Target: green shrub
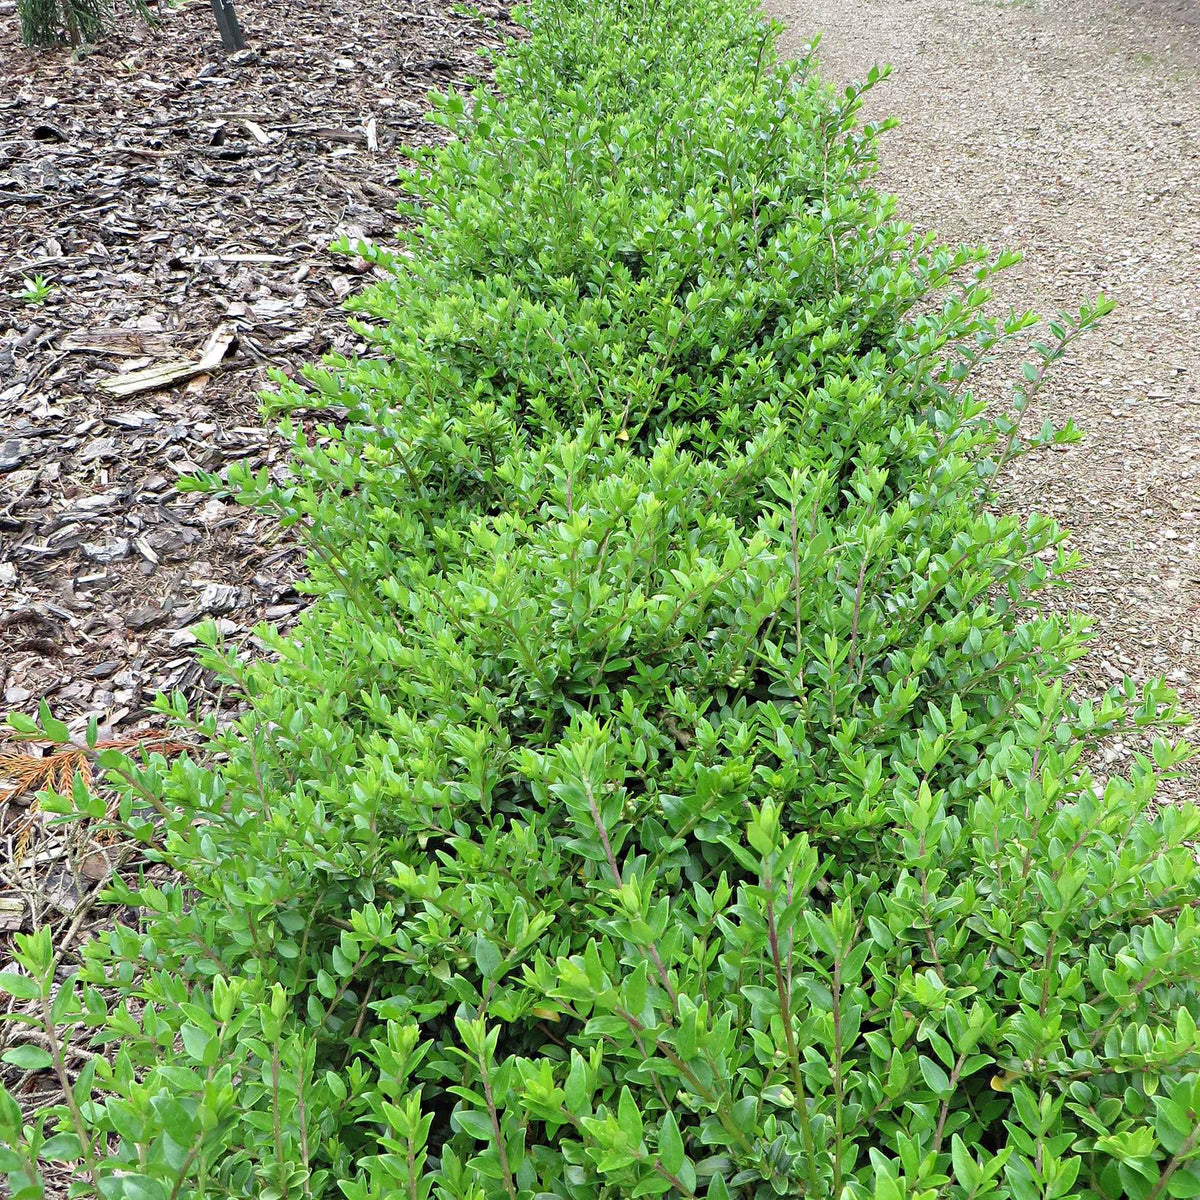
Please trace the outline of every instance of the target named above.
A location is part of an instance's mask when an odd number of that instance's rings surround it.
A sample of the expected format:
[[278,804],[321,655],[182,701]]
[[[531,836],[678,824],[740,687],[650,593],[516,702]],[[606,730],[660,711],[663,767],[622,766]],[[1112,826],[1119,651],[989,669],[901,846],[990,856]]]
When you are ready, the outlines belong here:
[[[1014,260],[916,239],[869,184],[876,131],[854,126],[861,92],[835,95],[803,64],[777,62],[771,31],[742,0],[548,0],[496,68],[498,91],[439,97],[436,114],[458,137],[404,177],[419,225],[397,250],[361,247],[393,272],[355,304],[374,354],[280,384],[279,410],[337,409],[310,437],[284,415],[295,458],[287,478],[237,471],[192,486],[232,491],[306,534],[313,605],[293,637],[259,630],[269,659],[245,663],[212,642],[207,657],[250,704],[234,728],[204,724],[209,763],[101,756],[121,797],[119,821],[178,881],[109,889],[143,918],[96,940],[65,980],[45,932],[21,941],[23,972],[0,977],[42,1033],[9,1061],[60,1068],[62,1029],[81,1022],[116,1055],[88,1060],[62,1107],[25,1124],[11,1096],[0,1097],[14,1196],[38,1195],[37,1159],[76,1162],[81,1193],[111,1197],[292,1196],[500,1198],[856,1196],[1183,1197],[1200,1191],[1195,810],[1153,807],[1156,781],[1188,752],[1159,740],[1128,777],[1095,781],[1086,762],[1103,739],[1174,722],[1173,698],[1161,684],[1079,702],[1063,682],[1085,647],[1086,623],[1042,607],[1078,562],[1053,521],[997,514],[993,479],[1014,454],[1075,433],[1021,428],[1047,367],[1110,307],[1102,301],[1050,323],[1008,415],[988,420],[967,386],[971,369],[1035,318],[989,315],[987,278]],[[44,800],[72,820],[98,804],[82,793]]]

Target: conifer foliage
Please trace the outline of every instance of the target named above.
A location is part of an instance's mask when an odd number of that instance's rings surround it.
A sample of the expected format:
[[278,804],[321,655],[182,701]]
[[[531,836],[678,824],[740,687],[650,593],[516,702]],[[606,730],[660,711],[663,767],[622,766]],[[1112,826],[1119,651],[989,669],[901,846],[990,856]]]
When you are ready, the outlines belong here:
[[94,41],[104,29],[108,15],[107,0],[17,0],[17,10],[22,38],[28,46],[51,46],[68,39],[72,46],[77,47],[86,42]]
[[[54,46],[66,42],[77,49],[98,39],[116,16],[110,0],[17,0],[17,13],[22,39],[27,46]],[[130,9],[142,19],[150,22],[151,17],[146,0],[130,0]]]

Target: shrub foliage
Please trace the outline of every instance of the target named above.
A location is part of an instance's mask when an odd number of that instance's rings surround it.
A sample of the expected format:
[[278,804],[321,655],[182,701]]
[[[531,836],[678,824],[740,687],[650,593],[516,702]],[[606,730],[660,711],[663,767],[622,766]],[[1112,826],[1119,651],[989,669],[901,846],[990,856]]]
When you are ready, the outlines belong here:
[[[79,1194],[158,1199],[219,1196],[572,1200],[630,1197],[1161,1197],[1200,1193],[1200,947],[1194,809],[1153,807],[1156,783],[1188,750],[1158,739],[1127,776],[1098,781],[1086,765],[1106,738],[1152,733],[1177,719],[1162,685],[1076,701],[1063,679],[1085,648],[1086,624],[1043,603],[1078,563],[1054,521],[999,513],[993,481],[1013,456],[1075,433],[1027,429],[1024,417],[1052,362],[1109,308],[1103,299],[1046,324],[1007,415],[987,417],[969,387],[972,369],[1037,318],[989,311],[989,277],[1014,259],[915,237],[870,184],[877,129],[856,124],[863,88],[836,94],[803,62],[777,61],[773,30],[742,0],[545,0],[497,64],[496,89],[437,96],[435,115],[456,137],[403,176],[416,228],[391,250],[361,247],[392,271],[354,304],[372,355],[328,364],[274,398],[295,455],[291,473],[194,480],[274,512],[309,539],[312,606],[294,637],[260,630],[268,658],[246,663],[213,642],[206,654],[250,706],[198,759],[101,757],[122,797],[118,819],[177,880],[110,889],[140,920],[97,939],[68,974],[44,932],[21,941],[22,970],[0,977],[37,1039],[8,1052],[67,1079],[66,1104],[30,1120],[0,1096],[1,1160],[17,1197],[40,1195],[40,1162],[75,1163]],[[115,1053],[66,1064],[62,1031],[80,1022]],[[44,801],[70,819],[98,813],[83,790]],[[294,412],[332,408],[338,416],[306,432]]]

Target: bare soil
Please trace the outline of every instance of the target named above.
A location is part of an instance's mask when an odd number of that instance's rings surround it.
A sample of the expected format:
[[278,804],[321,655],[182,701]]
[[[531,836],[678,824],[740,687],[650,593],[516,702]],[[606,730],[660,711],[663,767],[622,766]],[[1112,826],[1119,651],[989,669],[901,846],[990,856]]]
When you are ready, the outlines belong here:
[[[1033,426],[1074,418],[1087,436],[1077,447],[1022,459],[1012,470],[1005,500],[1018,510],[1050,512],[1072,531],[1073,543],[1088,565],[1062,602],[1095,617],[1094,651],[1079,671],[1081,689],[1166,675],[1191,713],[1200,713],[1200,173],[1200,2],[1182,0],[768,0],[767,10],[785,23],[784,50],[796,55],[816,31],[823,34],[818,54],[823,75],[837,84],[863,78],[873,63],[891,63],[894,74],[867,98],[866,117],[897,114],[901,125],[882,140],[880,187],[897,195],[899,211],[919,229],[936,229],[946,240],[1020,249],[1026,258],[997,288],[999,303],[1051,314],[1104,291],[1120,308],[1091,336],[1076,343],[1041,397]],[[977,394],[1001,403],[1019,364],[1005,361],[981,379]],[[1167,790],[1177,797],[1200,798],[1195,776]],[[1119,743],[1105,750],[1114,765],[1132,751]]]

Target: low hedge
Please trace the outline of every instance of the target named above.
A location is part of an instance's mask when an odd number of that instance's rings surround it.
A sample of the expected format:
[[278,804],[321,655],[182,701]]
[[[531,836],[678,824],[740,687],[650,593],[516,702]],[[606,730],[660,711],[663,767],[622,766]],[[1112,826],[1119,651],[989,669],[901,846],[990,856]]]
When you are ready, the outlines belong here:
[[[918,239],[870,184],[878,129],[856,125],[863,88],[836,94],[803,62],[777,60],[776,33],[744,0],[544,0],[496,64],[495,88],[435,97],[435,115],[456,137],[403,176],[413,228],[393,248],[356,247],[391,271],[353,303],[370,357],[329,363],[273,397],[294,461],[286,479],[239,471],[191,482],[274,512],[308,539],[311,607],[293,635],[259,630],[267,657],[247,663],[212,640],[206,658],[249,703],[234,728],[201,724],[209,753],[174,761],[103,756],[121,798],[117,824],[176,880],[109,888],[140,920],[95,939],[67,977],[45,932],[20,939],[21,965],[0,984],[37,1009],[38,1040],[8,1053],[69,1079],[68,1103],[30,1119],[0,1095],[1,1161],[16,1197],[41,1195],[39,1161],[75,1164],[75,1194],[137,1199],[217,1196],[575,1200],[645,1196],[1159,1197],[1200,1193],[1197,811],[1153,806],[1156,782],[1189,752],[1164,740],[1102,786],[1087,765],[1104,738],[1155,732],[1179,719],[1164,685],[1077,701],[1065,680],[1086,646],[1086,622],[1043,603],[1079,563],[1053,520],[999,513],[994,480],[1014,456],[1076,433],[1024,427],[1047,368],[1110,307],[1103,299],[1047,324],[1007,415],[988,417],[970,389],[971,370],[1037,319],[990,313],[988,278],[1015,259]],[[64,1031],[82,1022],[111,1053],[68,1073]],[[43,801],[74,820],[96,805],[82,792]],[[334,408],[307,436],[292,413]]]

